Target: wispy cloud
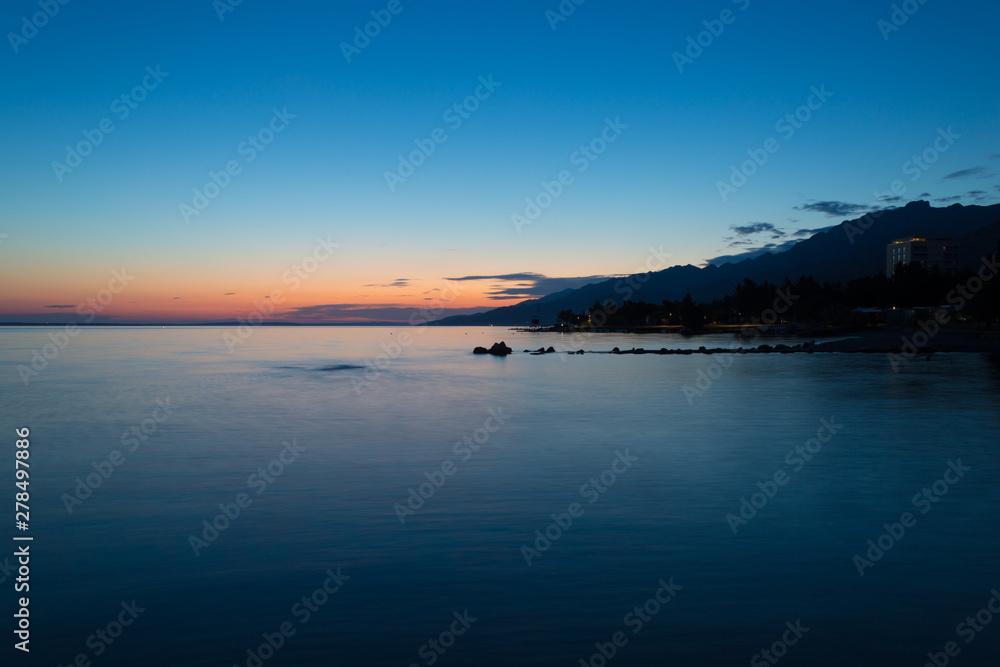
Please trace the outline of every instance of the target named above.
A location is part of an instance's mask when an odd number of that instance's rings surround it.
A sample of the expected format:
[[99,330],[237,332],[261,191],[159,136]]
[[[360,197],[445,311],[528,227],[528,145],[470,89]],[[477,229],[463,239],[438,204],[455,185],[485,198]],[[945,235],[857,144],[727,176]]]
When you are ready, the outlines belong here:
[[810,237],[816,234],[826,232],[834,228],[834,226],[829,226],[820,228],[812,229],[800,229],[795,231],[791,236],[802,237]]
[[760,240],[755,240],[744,238],[737,240],[732,237],[725,237],[728,247],[734,249],[742,249],[738,253],[723,255],[707,260],[704,264],[711,265],[719,265],[729,263],[735,263],[748,259],[752,259],[768,253],[780,253],[788,250],[799,242],[816,234],[828,231],[834,226],[823,227],[814,229],[801,228],[793,231],[779,228],[770,223],[751,223],[741,226],[735,225],[731,227],[736,234],[744,237],[756,234],[769,234],[771,242],[764,243]]
[[489,300],[520,300],[537,298],[568,289],[575,289],[591,283],[603,281],[616,276],[600,275],[581,277],[554,278],[531,272],[496,275],[477,275],[449,278],[445,279],[458,282],[469,281],[488,281],[494,283],[486,293]]
[[960,201],[962,198],[959,194],[959,196],[944,197],[935,199],[935,203],[952,203]]
[[996,197],[982,190],[972,190],[966,193],[966,196],[972,199],[976,203],[987,203],[996,199]]
[[802,239],[790,239],[779,243],[767,243],[757,247],[751,248],[739,253],[719,256],[705,261],[705,265],[720,265],[730,263],[737,263],[742,261],[759,257],[769,253],[777,254],[788,250]]
[[821,213],[830,217],[844,217],[868,211],[872,209],[866,205],[849,203],[840,201],[813,201],[794,207],[797,210],[817,213]]
[[44,306],[44,308],[51,309],[68,309],[76,307],[73,305],[46,305],[48,306]]
[[982,166],[978,166],[971,168],[957,171],[947,175],[942,178],[941,181],[950,180],[956,180],[970,178],[988,178],[994,175],[990,170]]
[[767,232],[783,236],[784,232],[781,231],[771,223],[763,222],[752,222],[745,225],[733,225],[730,227],[737,235],[742,236],[756,235],[760,233]]
[[400,278],[390,283],[384,284],[367,284],[362,287],[381,287],[388,288],[390,287],[401,288],[410,287],[410,279],[404,278]]

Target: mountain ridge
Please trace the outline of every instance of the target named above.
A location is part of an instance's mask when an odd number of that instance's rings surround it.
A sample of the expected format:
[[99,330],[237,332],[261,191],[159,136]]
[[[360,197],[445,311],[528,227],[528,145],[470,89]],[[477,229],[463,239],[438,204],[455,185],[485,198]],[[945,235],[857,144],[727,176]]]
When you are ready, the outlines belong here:
[[818,233],[797,243],[788,250],[777,254],[769,253],[735,263],[708,266],[678,265],[655,272],[615,278],[476,314],[447,317],[432,323],[445,326],[528,325],[535,318],[546,324],[555,322],[557,314],[563,310],[584,311],[596,301],[602,303],[610,299],[619,304],[628,299],[655,303],[680,300],[689,292],[696,301],[708,301],[724,296],[746,278],[759,282],[781,283],[787,278],[794,280],[808,274],[820,281],[844,281],[874,274],[885,269],[885,247],[891,240],[909,235],[948,236],[960,242],[962,266],[973,264],[980,257],[994,250],[1000,234],[1000,204],[988,206],[954,204],[945,208],[933,208],[928,201],[918,200],[899,208],[874,212],[852,220],[846,220],[826,231]]

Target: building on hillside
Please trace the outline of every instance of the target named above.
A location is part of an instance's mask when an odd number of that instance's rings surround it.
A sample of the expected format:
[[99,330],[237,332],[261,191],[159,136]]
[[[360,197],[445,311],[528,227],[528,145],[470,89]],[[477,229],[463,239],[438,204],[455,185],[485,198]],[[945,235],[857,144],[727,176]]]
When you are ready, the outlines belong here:
[[886,246],[886,275],[891,277],[897,264],[901,263],[905,265],[916,262],[928,269],[935,266],[941,271],[947,273],[957,272],[959,265],[959,244],[949,237],[935,237],[914,236],[893,240]]

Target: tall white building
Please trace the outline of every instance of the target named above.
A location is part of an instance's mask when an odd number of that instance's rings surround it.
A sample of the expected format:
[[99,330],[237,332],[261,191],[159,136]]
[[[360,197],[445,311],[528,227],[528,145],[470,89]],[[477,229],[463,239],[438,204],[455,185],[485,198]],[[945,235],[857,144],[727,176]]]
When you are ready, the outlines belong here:
[[901,263],[905,265],[913,262],[917,262],[928,269],[936,265],[941,272],[950,273],[957,272],[959,265],[959,245],[949,237],[931,237],[913,236],[894,240],[887,245],[886,254],[886,275],[891,277],[897,264]]

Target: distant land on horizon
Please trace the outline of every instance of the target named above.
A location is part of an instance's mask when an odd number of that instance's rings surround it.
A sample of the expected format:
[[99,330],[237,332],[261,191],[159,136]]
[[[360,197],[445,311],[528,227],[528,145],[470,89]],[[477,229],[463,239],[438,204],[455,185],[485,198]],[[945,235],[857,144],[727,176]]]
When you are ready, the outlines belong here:
[[[810,275],[819,281],[841,282],[876,274],[885,268],[885,247],[893,239],[913,235],[948,236],[960,243],[960,265],[973,266],[982,257],[994,251],[1000,235],[1000,204],[988,206],[954,204],[944,208],[933,208],[928,201],[918,200],[899,208],[889,209],[848,220],[799,242],[783,252],[765,254],[733,263],[706,266],[678,265],[649,274],[646,282],[629,281],[630,276],[617,277],[478,313],[448,316],[434,320],[443,308],[411,308],[406,313],[421,313],[421,322],[437,326],[527,326],[536,318],[541,324],[552,325],[562,310],[584,311],[596,301],[602,303],[611,300],[620,305],[625,300],[655,302],[681,300],[688,292],[699,303],[728,295],[744,279],[775,283]],[[74,323],[84,327],[235,327],[245,323],[235,320],[121,322],[102,316],[89,323],[80,322],[75,312],[53,313],[42,319],[0,322],[0,327],[37,326],[63,326]],[[409,326],[409,319],[374,321],[311,321],[271,318],[253,326],[328,326],[394,327]]]
[[994,251],[1000,235],[1000,204],[988,206],[954,204],[944,208],[933,208],[928,201],[918,200],[899,208],[888,209],[849,220],[801,241],[779,254],[769,253],[734,263],[697,267],[692,265],[676,266],[649,274],[647,282],[629,284],[629,277],[614,278],[477,314],[446,317],[433,323],[445,326],[522,326],[537,318],[542,324],[555,324],[558,313],[564,310],[583,311],[595,303],[612,300],[619,305],[626,300],[659,303],[664,300],[677,301],[690,292],[695,301],[710,301],[724,296],[745,279],[761,282],[781,283],[787,278],[795,280],[802,276],[811,276],[820,281],[845,281],[885,271],[885,246],[894,239],[914,235],[951,237],[960,243],[960,265],[973,266],[982,257]]

